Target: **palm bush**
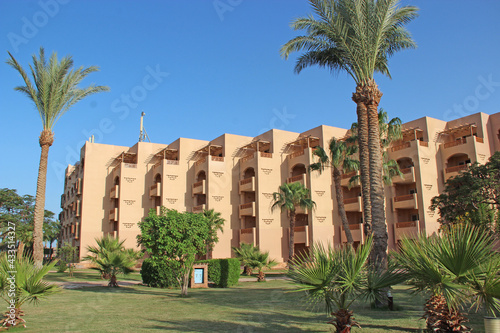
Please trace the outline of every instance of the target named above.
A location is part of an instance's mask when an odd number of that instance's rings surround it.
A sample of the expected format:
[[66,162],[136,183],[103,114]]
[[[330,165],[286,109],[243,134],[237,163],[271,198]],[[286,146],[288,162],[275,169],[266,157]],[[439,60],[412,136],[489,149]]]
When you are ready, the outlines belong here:
[[493,250],[494,238],[488,233],[484,233],[475,227],[468,225],[459,225],[443,230],[439,236],[429,237],[422,235],[416,240],[410,239],[403,239],[401,243],[400,252],[393,254],[399,266],[406,271],[408,282],[416,292],[431,294],[425,305],[425,312],[424,316],[428,328],[437,332],[462,331],[469,331],[468,327],[464,325],[468,320],[461,310],[468,306],[484,309],[487,314],[495,316],[500,310],[500,277],[498,273],[500,269],[500,254]]
[[142,258],[142,253],[131,249],[125,249],[123,245],[124,241],[108,236],[104,236],[101,238],[96,240],[97,246],[88,246],[87,250],[90,254],[83,258],[84,260],[88,260],[95,265],[93,268],[99,271],[103,279],[109,279],[109,287],[118,287],[116,275],[123,274],[125,275],[133,272],[133,268],[136,264],[138,259]]
[[241,243],[239,248],[234,247],[232,248],[235,253],[237,257],[245,268],[247,275],[251,275],[251,274],[254,269],[258,269],[258,276],[257,281],[260,282],[265,281],[265,274],[263,271],[264,268],[270,268],[274,267],[278,263],[274,260],[269,258],[269,252],[261,252],[259,247],[252,245],[254,244]]
[[355,251],[351,245],[336,249],[330,244],[326,246],[320,243],[315,244],[311,247],[309,255],[299,255],[292,263],[289,275],[296,285],[296,292],[305,292],[308,302],[313,305],[324,304],[326,311],[334,317],[329,323],[335,326],[337,332],[349,332],[353,325],[360,325],[354,320],[353,311],[349,309],[355,300],[362,299],[373,301],[384,297],[383,290],[402,281],[403,275],[391,268],[382,274],[374,272],[368,262],[373,240],[370,236],[365,243]]
[[241,263],[244,267],[244,272],[247,276],[252,274],[252,268],[250,264],[250,260],[251,261],[254,254],[254,252],[259,251],[258,247],[253,246],[253,244],[245,243],[240,243],[240,247],[232,247],[233,252],[234,252],[237,259],[239,259]]
[[37,304],[42,299],[60,290],[56,285],[50,284],[43,279],[48,272],[53,269],[57,261],[52,261],[51,263],[42,265],[42,267],[35,267],[32,257],[19,257],[15,260],[10,258],[4,253],[0,258],[0,292],[1,296],[8,304],[7,308],[8,310],[5,314],[5,318],[0,322],[2,326],[7,327],[21,325],[25,326],[26,321],[21,317],[25,315],[21,308],[25,302]]

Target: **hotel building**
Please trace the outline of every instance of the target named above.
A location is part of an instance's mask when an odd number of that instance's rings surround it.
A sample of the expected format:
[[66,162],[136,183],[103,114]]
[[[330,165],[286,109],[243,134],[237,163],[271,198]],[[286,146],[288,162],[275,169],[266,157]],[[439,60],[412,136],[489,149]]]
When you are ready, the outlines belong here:
[[[307,173],[308,166],[315,162],[312,153],[316,146],[327,147],[331,137],[341,138],[347,135],[347,129],[325,126],[320,126],[302,133],[274,129],[255,137],[224,134],[210,141],[180,138],[169,144],[139,142],[131,147],[107,145],[89,141],[82,147],[80,161],[66,169],[64,191],[61,200],[62,243],[77,246],[79,259],[85,256],[87,246],[95,244],[95,239],[105,235],[112,235],[126,241],[124,246],[137,248],[138,223],[153,209],[159,212],[160,206],[181,211],[201,212],[205,209],[215,209],[227,221],[212,254],[214,258],[232,257],[231,247],[243,242],[252,243],[269,252],[271,258],[285,262],[288,252],[289,222],[287,214],[271,210],[273,192],[283,183],[300,182],[308,188],[318,207],[306,211],[298,210],[295,232],[295,251],[305,251],[313,242],[328,242],[339,244],[346,242],[337,207],[331,171]],[[429,209],[431,199],[443,191],[445,182],[474,162],[485,163],[495,151],[500,151],[500,112],[492,115],[478,113],[448,122],[426,117],[403,124],[403,138],[388,148],[389,158],[396,160],[403,175],[393,177],[392,184],[385,187],[389,247],[393,248],[403,236],[414,236],[420,233],[433,234],[439,229],[438,214]],[[344,202],[355,244],[363,243],[361,190],[359,185],[349,188],[348,183],[352,173],[346,173],[342,180]]]

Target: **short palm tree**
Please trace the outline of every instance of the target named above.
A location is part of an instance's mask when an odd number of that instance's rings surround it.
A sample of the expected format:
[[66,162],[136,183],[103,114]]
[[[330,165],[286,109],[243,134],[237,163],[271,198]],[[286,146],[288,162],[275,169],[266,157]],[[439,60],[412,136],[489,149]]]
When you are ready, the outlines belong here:
[[368,259],[372,246],[373,240],[370,236],[363,245],[355,251],[352,247],[335,248],[330,244],[326,246],[320,243],[313,244],[308,255],[299,255],[292,263],[289,276],[295,284],[297,292],[304,292],[309,302],[314,305],[323,303],[327,312],[335,318],[328,323],[335,325],[337,332],[350,332],[351,326],[359,324],[354,321],[353,312],[350,308],[354,301],[360,298],[372,300],[382,298],[383,289],[402,281],[402,275],[394,270],[387,271],[380,275],[372,273],[368,264]]
[[235,254],[236,258],[240,260],[241,263],[244,267],[244,271],[247,275],[251,275],[252,273],[252,267],[250,263],[251,262],[255,252],[259,251],[258,247],[254,246],[253,244],[245,243],[240,243],[240,247],[232,247],[232,249]]
[[299,207],[305,210],[314,208],[316,204],[310,197],[309,191],[305,186],[298,182],[291,183],[285,183],[279,187],[279,192],[273,192],[273,203],[271,208],[272,210],[279,209],[283,212],[287,211],[290,217],[289,240],[289,255],[288,260],[292,260],[294,256],[294,231],[296,219],[296,208]]
[[19,86],[14,89],[26,95],[34,104],[37,109],[41,119],[43,128],[39,138],[39,142],[41,149],[41,154],[38,175],[34,217],[33,243],[34,247],[33,253],[35,264],[41,266],[43,258],[43,226],[47,167],[49,147],[53,144],[54,139],[53,128],[61,116],[80,100],[95,93],[110,90],[105,86],[98,86],[92,85],[83,89],[78,87],[81,81],[91,73],[99,70],[94,66],[86,68],[73,69],[73,61],[70,55],[59,60],[54,52],[47,63],[44,50],[40,48],[39,57],[33,56],[33,65],[30,65],[31,75],[34,81],[32,82],[28,74],[10,52],[7,64],[19,72],[26,86]]
[[281,47],[281,55],[287,59],[291,53],[302,50],[306,52],[298,58],[294,71],[300,73],[304,68],[314,65],[328,68],[334,73],[345,72],[353,78],[356,84],[356,90],[352,97],[357,106],[357,114],[359,129],[359,146],[360,166],[363,200],[371,205],[371,220],[374,236],[373,258],[378,270],[384,270],[387,264],[387,246],[388,238],[384,207],[384,187],[382,179],[382,159],[378,121],[378,106],[382,95],[374,79],[375,72],[390,76],[388,60],[397,51],[417,47],[405,26],[417,16],[417,8],[412,6],[399,7],[399,0],[309,0],[317,19],[312,16],[295,19],[291,25],[294,30],[306,30],[306,35],[296,37]]
[[25,302],[37,304],[42,299],[60,290],[56,285],[47,283],[43,279],[48,272],[54,268],[56,261],[38,267],[34,266],[33,260],[29,257],[20,257],[14,260],[10,258],[4,253],[0,258],[0,293],[2,297],[8,304],[8,310],[5,314],[5,318],[0,323],[5,327],[23,325],[25,328],[25,320],[21,317],[25,315],[21,308]]
[[83,260],[88,260],[95,265],[93,268],[99,271],[103,279],[110,279],[108,286],[113,287],[118,287],[116,276],[118,274],[128,274],[132,272],[135,265],[142,255],[143,254],[132,249],[125,249],[123,245],[124,242],[110,236],[105,236],[99,239],[96,239],[97,246],[88,246],[87,250],[90,254],[83,258]]
[[421,235],[417,240],[411,239],[402,239],[400,251],[393,254],[398,264],[407,274],[408,278],[407,282],[418,292],[422,292],[430,296],[425,305],[425,318],[428,329],[439,332],[462,331],[470,331],[464,324],[468,320],[460,310],[465,305],[471,305],[477,308],[482,306],[488,314],[493,315],[500,312],[500,277],[498,273],[500,269],[500,254],[493,250],[494,240],[491,234],[481,232],[478,228],[468,225],[458,225],[448,229],[444,229],[438,237],[428,237]]
[[264,268],[271,268],[278,264],[277,263],[274,259],[270,259],[269,257],[269,253],[268,251],[264,252],[261,252],[257,247],[257,251],[254,252],[252,257],[250,261],[249,260],[249,265],[251,269],[257,269],[258,271],[257,282],[261,282],[265,281],[265,274],[263,271]]
[[341,168],[344,172],[355,171],[359,168],[359,162],[351,157],[357,150],[355,145],[347,145],[345,141],[339,140],[332,138],[329,143],[329,154],[320,146],[313,151],[314,156],[318,157],[319,161],[310,165],[308,170],[321,172],[328,167],[332,169],[332,174],[335,186],[336,197],[338,210],[342,223],[348,244],[353,244],[353,238],[350,230],[346,212],[344,206],[343,192],[341,184]]

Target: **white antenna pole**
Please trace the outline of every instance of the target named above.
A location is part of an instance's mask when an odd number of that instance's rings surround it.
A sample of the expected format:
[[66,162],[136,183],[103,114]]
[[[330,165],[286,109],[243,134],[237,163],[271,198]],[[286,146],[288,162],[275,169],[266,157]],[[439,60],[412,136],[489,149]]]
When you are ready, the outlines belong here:
[[145,129],[144,128],[143,123],[143,119],[145,115],[145,114],[142,110],[141,114],[140,123],[140,131],[139,142],[143,142],[147,138],[148,141],[151,142],[148,135],[147,134]]

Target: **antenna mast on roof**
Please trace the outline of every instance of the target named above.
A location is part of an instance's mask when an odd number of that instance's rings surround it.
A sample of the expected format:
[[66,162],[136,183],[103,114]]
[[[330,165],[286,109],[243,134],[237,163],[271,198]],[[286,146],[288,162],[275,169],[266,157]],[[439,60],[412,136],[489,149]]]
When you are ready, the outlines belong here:
[[143,123],[143,119],[145,115],[146,114],[142,111],[141,115],[140,124],[140,131],[139,142],[142,142],[146,140],[146,138],[148,142],[151,142],[147,133],[145,129],[144,128]]

